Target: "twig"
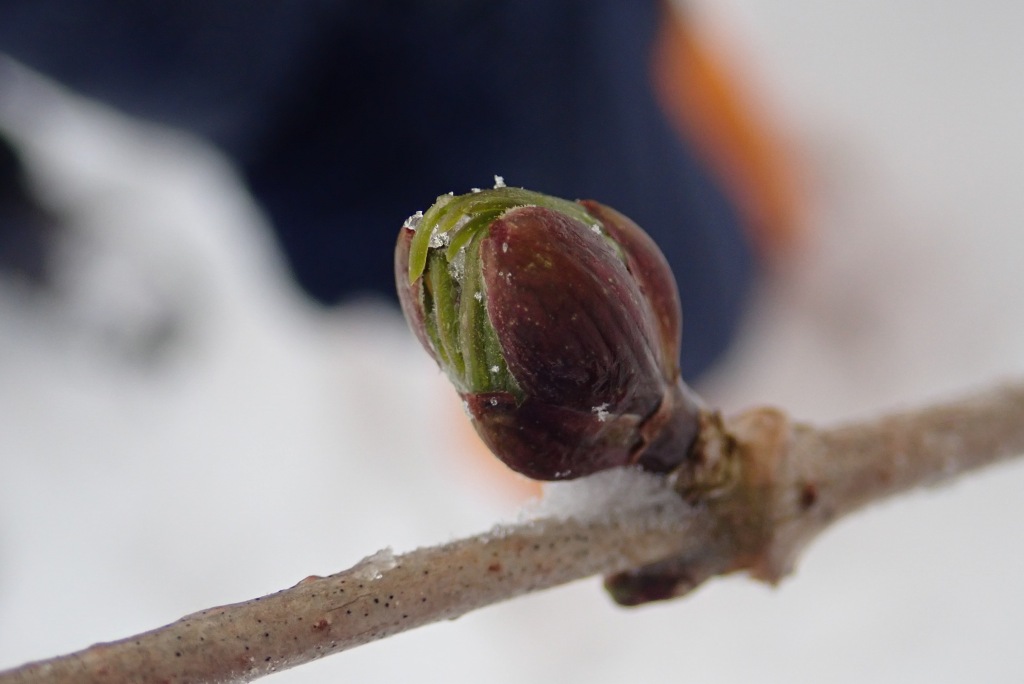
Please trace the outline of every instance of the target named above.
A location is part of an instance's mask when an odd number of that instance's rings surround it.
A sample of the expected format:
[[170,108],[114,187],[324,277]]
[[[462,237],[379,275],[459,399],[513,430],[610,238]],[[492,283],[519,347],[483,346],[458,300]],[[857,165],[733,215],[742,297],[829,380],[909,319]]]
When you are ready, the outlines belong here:
[[350,569],[328,577],[311,577],[290,588],[256,600],[201,611],[157,630],[109,644],[99,644],[81,652],[0,674],[0,682],[209,682],[249,680],[425,624],[459,616],[475,608],[584,577],[655,560],[693,546],[700,537],[688,516],[665,515],[665,504],[657,503],[605,521],[549,520],[525,524],[394,557],[382,551]]
[[382,551],[350,569],[329,577],[310,577],[291,588],[263,598],[202,611],[150,632],[0,673],[0,684],[39,682],[220,682],[249,680],[428,623],[453,618],[486,605],[595,574],[622,573],[609,584],[618,599],[643,598],[652,578],[674,577],[668,594],[680,594],[713,574],[743,569],[766,581],[777,581],[790,570],[800,550],[832,521],[868,503],[922,484],[933,484],[978,467],[1024,453],[1024,383],[1009,385],[941,406],[822,431],[791,423],[782,412],[760,408],[725,422],[707,413],[698,451],[686,469],[661,480],[661,490],[629,506],[603,513],[592,511],[566,519],[550,517],[398,556]]

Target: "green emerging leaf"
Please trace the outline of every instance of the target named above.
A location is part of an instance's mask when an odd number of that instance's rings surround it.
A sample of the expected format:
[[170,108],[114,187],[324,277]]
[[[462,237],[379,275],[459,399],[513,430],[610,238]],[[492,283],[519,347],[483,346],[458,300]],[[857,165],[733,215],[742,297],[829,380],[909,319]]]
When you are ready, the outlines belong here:
[[449,194],[439,196],[436,202],[424,215],[417,228],[409,252],[409,283],[413,282],[422,275],[426,268],[428,253],[431,249],[445,249],[445,259],[450,262],[456,258],[459,251],[505,212],[516,207],[537,206],[559,211],[601,232],[601,224],[578,203],[519,188],[499,187],[456,196]]

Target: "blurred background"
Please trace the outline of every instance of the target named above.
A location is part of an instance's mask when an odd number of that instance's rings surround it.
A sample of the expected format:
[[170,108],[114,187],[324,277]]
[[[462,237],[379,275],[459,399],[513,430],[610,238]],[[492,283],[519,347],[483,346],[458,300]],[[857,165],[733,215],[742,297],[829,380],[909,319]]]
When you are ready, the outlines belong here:
[[[819,423],[866,416],[1018,376],[1024,368],[1024,126],[1022,9],[1010,3],[815,3],[798,0],[695,0],[671,7],[648,3],[483,3],[461,0],[447,3],[217,3],[145,3],[115,12],[106,3],[10,2],[0,12],[0,210],[0,669],[133,634],[212,605],[240,601],[341,569],[386,545],[401,551],[471,533],[512,517],[535,486],[494,466],[475,441],[453,391],[407,331],[391,295],[391,248],[401,220],[442,193],[489,185],[493,175],[549,193],[600,199],[632,216],[662,243],[680,282],[684,306],[683,366],[700,393],[728,411],[767,402]],[[1020,530],[1024,464],[1007,464],[941,489],[919,492],[843,521],[808,551],[795,576],[773,590],[739,577],[715,581],[683,601],[629,610],[614,607],[595,579],[532,596],[276,675],[274,681],[447,681],[940,682],[1021,680],[1024,551],[1011,542]]]

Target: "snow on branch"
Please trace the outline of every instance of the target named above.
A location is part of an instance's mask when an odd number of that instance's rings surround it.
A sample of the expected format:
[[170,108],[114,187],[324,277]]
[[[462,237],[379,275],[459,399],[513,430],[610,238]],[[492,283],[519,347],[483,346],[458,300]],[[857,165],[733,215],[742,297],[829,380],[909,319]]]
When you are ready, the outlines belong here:
[[279,593],[241,603],[208,609],[146,633],[0,673],[0,684],[39,682],[169,683],[246,681],[422,625],[459,616],[487,605],[596,574],[607,575],[613,598],[627,604],[679,595],[716,574],[741,570],[773,583],[790,571],[801,549],[834,520],[867,504],[917,486],[940,483],[966,471],[1024,453],[1024,383],[1017,382],[946,404],[821,431],[795,422],[776,409],[756,409],[727,420],[705,412],[697,447],[687,466],[669,477],[619,469],[556,487],[532,518],[465,539],[396,556],[386,549],[330,577],[310,577]]

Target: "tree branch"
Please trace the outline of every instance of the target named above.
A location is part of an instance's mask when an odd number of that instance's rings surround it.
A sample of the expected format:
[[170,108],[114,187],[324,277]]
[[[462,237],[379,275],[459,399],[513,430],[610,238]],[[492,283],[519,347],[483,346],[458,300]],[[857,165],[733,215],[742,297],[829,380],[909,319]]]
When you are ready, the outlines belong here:
[[393,557],[387,549],[334,576],[307,578],[292,588],[252,601],[205,610],[147,633],[0,673],[0,684],[39,682],[210,682],[245,681],[438,620],[454,618],[476,608],[596,574],[610,574],[609,587],[617,600],[628,603],[682,594],[710,576],[741,569],[773,583],[790,571],[801,549],[834,520],[865,505],[916,486],[939,483],[971,469],[1024,453],[1024,383],[1017,383],[942,405],[823,431],[793,423],[777,409],[756,409],[724,422],[714,413],[705,413],[697,448],[685,466],[668,477],[610,471],[583,482],[557,486],[562,493],[611,484],[642,490],[642,496],[618,490],[604,493],[604,506],[592,500],[578,508],[491,531],[474,537]]

